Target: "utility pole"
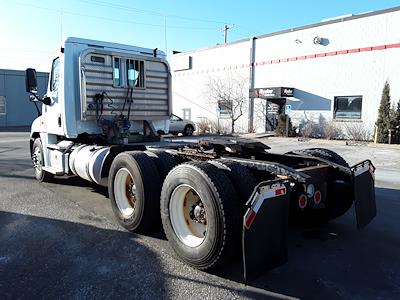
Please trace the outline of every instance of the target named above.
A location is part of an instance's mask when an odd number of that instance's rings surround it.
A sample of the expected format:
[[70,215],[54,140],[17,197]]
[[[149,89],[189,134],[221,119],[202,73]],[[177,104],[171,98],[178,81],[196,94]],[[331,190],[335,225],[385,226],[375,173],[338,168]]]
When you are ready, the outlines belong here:
[[229,25],[225,24],[224,27],[223,31],[224,29],[224,43],[227,43],[227,38],[228,30],[232,28],[227,26]]

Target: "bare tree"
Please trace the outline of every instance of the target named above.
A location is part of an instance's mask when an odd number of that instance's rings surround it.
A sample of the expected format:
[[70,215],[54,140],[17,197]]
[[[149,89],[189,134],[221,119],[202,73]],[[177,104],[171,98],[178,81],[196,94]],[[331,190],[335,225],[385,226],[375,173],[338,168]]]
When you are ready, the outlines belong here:
[[206,85],[206,96],[211,104],[219,107],[221,114],[227,115],[227,118],[231,120],[231,129],[233,134],[235,131],[235,123],[244,113],[248,96],[248,79],[238,76],[239,75],[234,76],[230,74],[225,77],[210,77]]

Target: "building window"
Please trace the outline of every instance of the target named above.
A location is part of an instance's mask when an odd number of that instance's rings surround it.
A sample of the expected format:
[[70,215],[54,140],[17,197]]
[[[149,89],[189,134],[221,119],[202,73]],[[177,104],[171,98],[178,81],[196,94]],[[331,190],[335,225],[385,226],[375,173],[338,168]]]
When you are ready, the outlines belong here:
[[120,72],[121,64],[121,59],[117,57],[115,57],[114,60],[113,72],[113,76],[114,86],[121,86],[121,75],[120,77],[121,71]]
[[183,119],[187,120],[191,120],[191,109],[189,108],[184,108],[183,111]]
[[6,98],[4,96],[0,96],[0,114],[6,114]]
[[144,61],[139,60],[127,59],[126,62],[127,70],[128,86],[131,87],[144,88]]
[[334,97],[334,110],[333,115],[334,119],[361,119],[362,103],[362,96],[338,96]]

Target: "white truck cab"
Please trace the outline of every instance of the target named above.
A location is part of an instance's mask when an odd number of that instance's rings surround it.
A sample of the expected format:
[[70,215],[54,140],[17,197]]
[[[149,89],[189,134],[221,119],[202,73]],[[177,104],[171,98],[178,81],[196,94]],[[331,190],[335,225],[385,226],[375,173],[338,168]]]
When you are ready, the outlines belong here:
[[47,93],[42,99],[36,93],[36,87],[35,70],[27,69],[27,91],[32,93],[31,100],[42,102],[42,114],[33,122],[31,132],[31,146],[36,138],[40,137],[43,149],[42,153],[44,169],[53,174],[64,174],[69,172],[68,165],[68,160],[61,151],[69,146],[74,147],[89,140],[106,145],[126,144],[163,133],[168,132],[171,112],[171,75],[165,54],[160,50],[71,37],[66,39],[62,46],[55,52],[52,61],[51,72],[48,85]]

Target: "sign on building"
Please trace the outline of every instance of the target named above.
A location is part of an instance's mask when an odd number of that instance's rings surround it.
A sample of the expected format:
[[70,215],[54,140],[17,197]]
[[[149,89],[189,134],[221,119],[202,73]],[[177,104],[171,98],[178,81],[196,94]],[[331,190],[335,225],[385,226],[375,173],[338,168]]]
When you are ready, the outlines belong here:
[[226,100],[219,100],[218,102],[219,118],[231,118],[232,112],[232,101]]
[[294,92],[294,88],[286,87],[269,87],[267,88],[258,88],[250,89],[249,92],[249,97],[252,98],[259,98],[263,99],[278,98],[293,97]]

